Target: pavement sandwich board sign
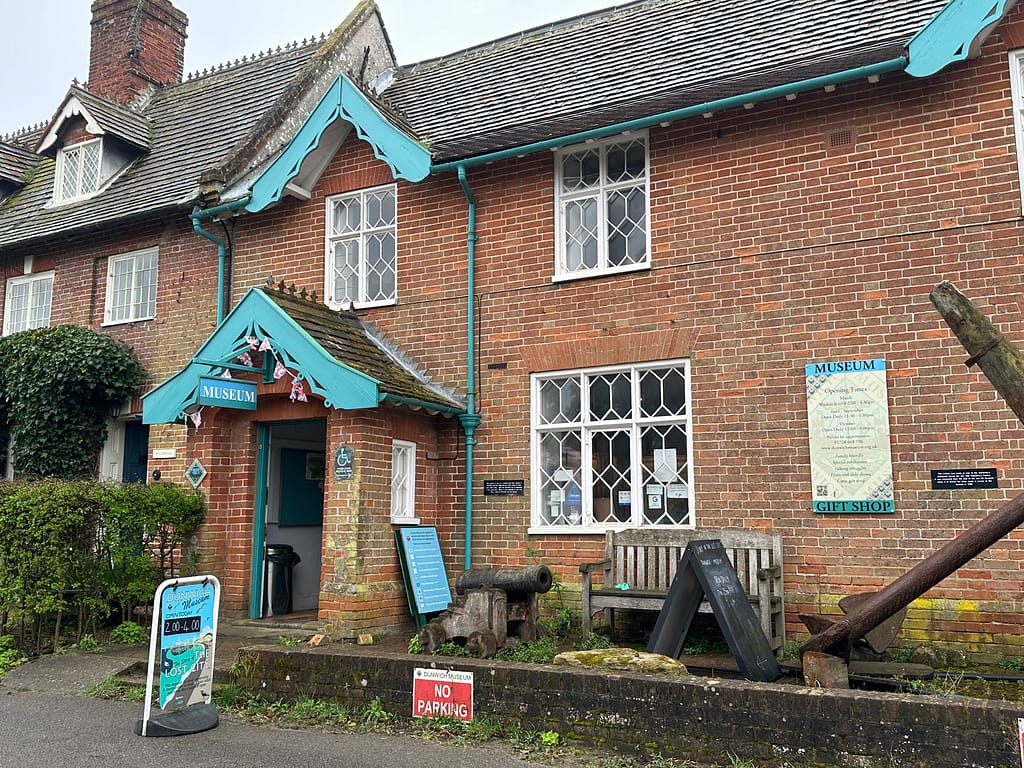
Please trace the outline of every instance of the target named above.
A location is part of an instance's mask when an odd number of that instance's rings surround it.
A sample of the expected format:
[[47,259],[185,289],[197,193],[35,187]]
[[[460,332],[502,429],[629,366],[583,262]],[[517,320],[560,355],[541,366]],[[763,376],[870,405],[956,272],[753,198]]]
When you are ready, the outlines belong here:
[[[211,575],[166,580],[158,588],[154,599],[149,660],[143,717],[136,723],[135,733],[142,736],[169,736],[196,733],[216,727],[219,721],[218,710],[211,704],[220,591],[219,581]],[[156,668],[159,667],[158,705],[162,713],[151,716]]]

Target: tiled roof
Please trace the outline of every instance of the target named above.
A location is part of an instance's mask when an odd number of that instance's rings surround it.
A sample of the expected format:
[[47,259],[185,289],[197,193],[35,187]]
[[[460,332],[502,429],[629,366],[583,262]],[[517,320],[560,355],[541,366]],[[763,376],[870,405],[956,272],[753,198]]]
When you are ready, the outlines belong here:
[[25,175],[38,161],[37,155],[12,143],[0,142],[0,181],[4,181],[14,185],[23,185],[25,181]]
[[[190,210],[199,193],[199,173],[221,161],[248,132],[254,123],[288,90],[289,85],[320,47],[317,41],[259,57],[235,66],[226,67],[161,90],[143,107],[140,115],[153,127],[149,151],[137,160],[100,195],[66,205],[47,207],[51,197],[55,161],[40,157],[32,180],[11,203],[0,204],[0,248],[75,230],[107,225],[111,222],[178,208]],[[112,112],[104,112],[105,119],[113,119]],[[95,107],[99,100],[90,100],[89,108]]]
[[94,95],[83,88],[73,85],[69,91],[66,101],[73,98],[78,100],[102,130],[142,150],[148,150],[150,146],[151,123],[145,116],[100,97]]
[[436,384],[415,367],[391,344],[387,343],[380,333],[364,325],[356,312],[332,310],[322,303],[285,290],[259,288],[270,298],[297,324],[332,357],[379,382],[381,390],[386,393],[448,408],[465,408],[455,396]]
[[946,4],[948,0],[807,0],[797,3],[756,0],[644,0],[530,30],[449,56],[400,68],[382,97],[394,111],[405,117],[439,162],[477,155],[579,132],[896,58],[909,40]]

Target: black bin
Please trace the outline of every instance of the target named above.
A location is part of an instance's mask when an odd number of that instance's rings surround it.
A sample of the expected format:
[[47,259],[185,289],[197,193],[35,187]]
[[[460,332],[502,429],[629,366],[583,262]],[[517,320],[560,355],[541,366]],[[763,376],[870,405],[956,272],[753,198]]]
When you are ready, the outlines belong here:
[[291,545],[283,544],[267,544],[266,549],[266,574],[264,588],[264,603],[266,615],[277,615],[291,613],[292,609],[292,567],[300,562],[300,556],[296,553]]

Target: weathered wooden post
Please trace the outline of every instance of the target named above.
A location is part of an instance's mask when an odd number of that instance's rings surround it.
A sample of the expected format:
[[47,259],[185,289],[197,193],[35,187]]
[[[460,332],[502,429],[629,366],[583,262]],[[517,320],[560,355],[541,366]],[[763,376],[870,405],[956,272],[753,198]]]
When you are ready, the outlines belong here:
[[[828,652],[848,657],[851,644],[1019,526],[1024,522],[1024,494],[1015,498],[947,544],[889,585],[866,597],[844,617],[820,617],[832,625],[811,637],[801,648],[801,652]],[[950,282],[941,282],[930,294],[931,300],[970,355],[966,363],[969,368],[977,364],[1020,420],[1024,423],[1024,357]]]

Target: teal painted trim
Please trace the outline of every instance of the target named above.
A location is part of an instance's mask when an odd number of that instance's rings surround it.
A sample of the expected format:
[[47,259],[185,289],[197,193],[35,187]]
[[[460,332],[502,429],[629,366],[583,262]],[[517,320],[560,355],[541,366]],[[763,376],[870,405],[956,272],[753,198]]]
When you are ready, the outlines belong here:
[[249,195],[245,197],[207,209],[195,211],[190,215],[194,232],[217,245],[218,269],[217,292],[217,310],[216,321],[218,325],[222,322],[225,312],[225,284],[226,262],[230,255],[229,250],[226,243],[211,233],[203,229],[200,224],[201,219],[208,219],[226,212],[233,212],[238,210],[248,203]]
[[387,401],[422,409],[442,413],[457,415],[465,413],[465,409],[454,406],[449,406],[430,402],[404,396],[397,395],[389,393],[381,393],[379,396],[381,401]]
[[257,433],[258,447],[256,473],[256,484],[254,496],[253,532],[251,556],[250,599],[249,613],[251,618],[262,618],[264,582],[265,539],[266,511],[269,481],[270,439],[270,424],[259,423]]
[[476,409],[475,397],[476,391],[475,312],[475,248],[478,237],[476,227],[477,200],[469,184],[465,166],[459,166],[457,170],[459,181],[468,203],[467,222],[467,412],[459,417],[465,433],[466,458],[465,475],[465,512],[464,568],[468,571],[472,566],[472,529],[473,513],[472,494],[474,471],[474,448],[476,444],[475,431],[482,420]]
[[323,397],[327,407],[342,409],[375,408],[379,402],[378,391],[379,382],[332,357],[261,290],[253,288],[249,290],[224,321],[203,344],[187,366],[143,396],[143,423],[171,423],[184,419],[186,409],[197,403],[199,376],[222,373],[223,366],[200,362],[214,360],[230,360],[249,349],[248,338],[269,339],[276,354],[289,369],[296,372],[310,391]]
[[417,182],[429,175],[431,159],[429,152],[421,145],[391,123],[344,74],[340,74],[307,118],[292,140],[274,162],[260,176],[253,185],[247,210],[255,213],[281,200],[286,187],[299,173],[307,157],[317,149],[327,128],[340,118],[352,124],[360,138],[370,144],[376,157],[389,165],[394,178]]
[[978,48],[994,25],[998,24],[1004,17],[1013,3],[1006,0],[952,0],[924,27],[912,37],[907,46],[909,53],[909,63],[905,72],[915,77],[925,77],[935,74],[948,66],[978,53]]
[[524,155],[601,138],[632,130],[641,130],[663,123],[739,107],[749,103],[756,103],[853,81],[901,70],[907,65],[907,59],[901,57],[839,72],[725,98],[591,130],[568,135],[459,160],[437,164],[431,167],[431,173],[437,174]]

